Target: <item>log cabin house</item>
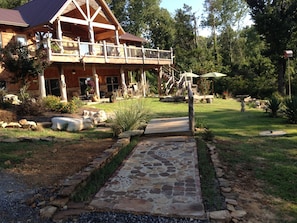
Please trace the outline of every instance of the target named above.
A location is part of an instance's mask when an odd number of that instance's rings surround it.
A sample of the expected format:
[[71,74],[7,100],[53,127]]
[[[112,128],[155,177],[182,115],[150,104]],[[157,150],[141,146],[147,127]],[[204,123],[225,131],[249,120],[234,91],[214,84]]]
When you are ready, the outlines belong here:
[[[0,9],[0,47],[4,47],[11,41],[18,41],[30,48],[30,55],[34,56],[34,52],[38,44],[43,44],[47,54],[47,59],[50,65],[34,79],[30,80],[29,93],[36,97],[44,97],[48,95],[60,96],[64,102],[75,96],[85,95],[90,86],[93,94],[103,97],[117,90],[126,95],[133,83],[130,78],[131,72],[137,72],[139,76],[139,82],[145,85],[146,81],[145,71],[153,69],[161,72],[163,66],[169,66],[173,64],[173,50],[148,49],[143,46],[144,39],[125,32],[116,18],[104,0],[33,0],[15,9]],[[11,73],[0,67],[0,88],[4,88],[10,93],[17,93],[21,86],[10,82]]]

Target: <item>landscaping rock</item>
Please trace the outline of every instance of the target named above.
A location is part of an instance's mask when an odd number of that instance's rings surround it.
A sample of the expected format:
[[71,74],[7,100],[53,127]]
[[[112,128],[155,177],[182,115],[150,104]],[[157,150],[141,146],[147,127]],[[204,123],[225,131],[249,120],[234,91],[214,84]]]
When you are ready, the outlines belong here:
[[76,131],[80,131],[84,129],[88,129],[93,128],[93,123],[91,119],[76,118],[64,117],[55,117],[51,119],[52,123],[52,127],[50,127],[54,130],[65,130],[71,132]]
[[57,207],[51,206],[47,206],[41,209],[40,210],[40,214],[41,218],[43,218],[47,219],[51,218],[56,211],[57,211]]
[[230,211],[224,210],[220,210],[222,211],[218,211],[210,212],[209,215],[210,219],[215,221],[216,222],[223,223],[227,223],[231,221],[231,216],[229,212]]
[[91,119],[94,125],[96,125],[107,120],[107,115],[105,111],[101,110],[95,112],[93,111],[84,110],[83,113],[83,119]]

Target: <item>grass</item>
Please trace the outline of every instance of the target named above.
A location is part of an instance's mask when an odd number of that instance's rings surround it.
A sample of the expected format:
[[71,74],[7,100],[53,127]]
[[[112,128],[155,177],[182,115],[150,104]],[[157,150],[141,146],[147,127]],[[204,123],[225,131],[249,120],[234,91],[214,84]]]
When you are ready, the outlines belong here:
[[205,210],[209,211],[213,211],[225,209],[223,196],[221,196],[220,189],[218,185],[218,181],[216,178],[216,174],[213,166],[212,163],[208,149],[204,141],[197,137],[196,139],[197,143],[197,152],[199,160],[198,164],[199,168],[199,172],[201,180],[201,187],[205,209]]
[[[261,182],[263,191],[274,200],[280,220],[284,215],[289,216],[293,219],[297,219],[297,195],[296,191],[297,185],[297,129],[295,124],[287,124],[285,119],[281,117],[276,118],[272,118],[262,110],[246,107],[246,112],[240,112],[241,107],[239,102],[232,100],[215,99],[212,104],[207,104],[199,103],[195,104],[195,119],[210,129],[214,135],[217,142],[216,146],[221,160],[227,165],[230,170],[235,171],[239,168],[247,172],[256,180]],[[168,103],[160,102],[158,98],[148,98],[144,100],[150,109],[150,118],[158,118],[187,116],[188,112],[188,107],[187,103]],[[7,130],[1,129],[0,133],[2,137],[21,136],[52,136],[78,139],[81,137],[101,137],[98,133],[90,130],[77,133],[73,133],[48,131],[35,132],[14,130]],[[93,105],[93,107],[105,110],[107,112],[112,112],[118,109],[124,104],[133,103],[133,99],[126,101],[118,101],[115,103],[105,103]],[[263,137],[259,136],[259,132],[266,130],[282,130],[287,132],[287,135],[280,137]],[[4,154],[1,143],[0,157]],[[24,151],[29,151],[33,148],[24,148]],[[206,153],[201,155],[207,161]],[[215,202],[215,196],[213,200],[207,202]]]
[[1,143],[0,152],[0,170],[3,168],[9,168],[16,165],[17,164],[21,163],[24,159],[30,157],[35,150],[41,149],[45,147],[46,146],[50,146],[51,143],[47,142],[38,142],[32,143],[22,142],[18,142],[16,143]]
[[[40,131],[35,131],[24,129],[16,129],[8,128],[6,129],[0,129],[0,138],[22,138],[20,137],[34,138],[53,137],[57,139],[66,139],[71,140],[71,143],[75,143],[76,140],[87,139],[105,138],[109,138],[113,137],[113,132],[105,132],[95,131],[91,129],[78,132],[54,131],[48,128],[46,128]],[[29,142],[3,143],[0,143],[0,170],[3,168],[9,168],[13,166],[22,162],[26,158],[30,157],[33,151],[40,150],[46,146],[50,146],[54,144],[53,143],[41,141],[37,140],[39,141]]]
[[77,202],[78,201],[85,201],[91,198],[104,184],[109,178],[116,170],[131,152],[136,145],[138,141],[138,138],[132,138],[130,144],[120,150],[118,154],[108,163],[102,168],[92,173],[90,178],[86,184],[84,186],[77,190],[77,192],[73,195],[72,200]]
[[[195,119],[211,130],[218,142],[217,147],[221,160],[233,171],[240,167],[247,171],[257,180],[263,182],[263,191],[269,196],[277,200],[277,207],[280,220],[284,214],[288,215],[293,219],[297,219],[297,195],[296,191],[297,185],[297,130],[296,125],[291,124],[287,124],[285,119],[281,117],[275,118],[269,117],[269,114],[260,109],[254,109],[246,106],[246,112],[240,112],[241,106],[239,102],[232,100],[215,99],[212,104],[199,103],[195,104]],[[187,116],[188,108],[186,103],[167,103],[161,102],[156,98],[149,98],[145,100],[149,105],[152,114],[151,118],[170,117]],[[288,134],[281,137],[263,137],[259,136],[259,132],[267,130],[283,130]],[[109,110],[116,109],[118,105],[116,104],[100,104],[99,107],[104,110],[107,105]]]

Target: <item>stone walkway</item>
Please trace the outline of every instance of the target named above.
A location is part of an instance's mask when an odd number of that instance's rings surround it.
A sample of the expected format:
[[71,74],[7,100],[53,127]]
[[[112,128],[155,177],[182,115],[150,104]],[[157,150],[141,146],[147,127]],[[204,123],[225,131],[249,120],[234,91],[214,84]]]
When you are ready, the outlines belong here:
[[[202,200],[196,150],[197,150],[195,139],[191,136],[180,136],[154,137],[144,138],[136,147],[130,156],[116,173],[96,195],[89,205],[97,210],[119,211],[140,214],[145,213],[155,215],[181,217],[190,217],[198,219],[206,219],[206,215],[204,209]],[[181,122],[178,118],[176,122]],[[181,127],[177,125],[179,131]],[[174,132],[171,127],[170,132]],[[163,125],[165,129],[167,125]],[[171,125],[173,120],[170,120]]]

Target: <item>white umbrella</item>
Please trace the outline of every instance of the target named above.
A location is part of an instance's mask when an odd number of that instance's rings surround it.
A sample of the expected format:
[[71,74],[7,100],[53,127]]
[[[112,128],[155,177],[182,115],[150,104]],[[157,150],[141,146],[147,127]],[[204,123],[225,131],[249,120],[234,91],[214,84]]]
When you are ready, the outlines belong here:
[[185,76],[186,77],[190,77],[195,78],[200,76],[196,74],[191,72],[186,72],[179,75],[182,77]]
[[227,75],[222,73],[216,72],[211,72],[209,73],[205,73],[207,74],[200,75],[200,77],[207,78],[214,78],[227,76]]

